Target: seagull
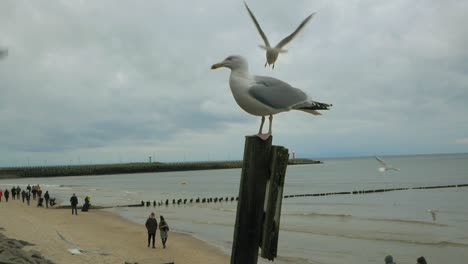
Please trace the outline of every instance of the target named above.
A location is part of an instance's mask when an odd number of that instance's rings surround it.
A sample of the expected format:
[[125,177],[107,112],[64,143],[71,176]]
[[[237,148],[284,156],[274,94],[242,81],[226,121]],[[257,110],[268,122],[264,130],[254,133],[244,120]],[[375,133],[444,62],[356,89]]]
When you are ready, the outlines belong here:
[[86,250],[82,249],[76,244],[66,239],[57,231],[56,231],[59,237],[68,244],[74,247],[71,249],[67,249],[70,253],[74,255],[78,254],[89,253],[98,253],[98,254],[106,256],[110,254],[106,253],[100,253],[94,250]]
[[400,169],[389,166],[380,158],[376,156],[375,155],[376,160],[384,167],[379,168],[379,171],[382,172],[390,171],[391,170],[400,171]]
[[259,33],[264,41],[264,45],[259,45],[259,47],[266,50],[266,60],[265,67],[268,65],[272,65],[272,69],[274,69],[275,63],[278,57],[279,53],[285,53],[288,51],[282,48],[289,43],[303,28],[315,14],[315,12],[310,15],[303,20],[293,33],[283,39],[275,46],[271,47],[267,37],[261,28],[259,24],[254,15],[249,8],[245,1],[244,4]]
[[436,213],[438,213],[438,210],[436,209],[428,209],[427,212],[429,212],[432,216],[433,221],[436,221]]
[[[221,62],[212,65],[211,69],[217,69],[223,67],[231,69],[229,81],[231,91],[234,98],[237,103],[243,110],[252,115],[261,116],[261,123],[257,136],[264,140],[268,139],[272,132],[272,125],[273,115],[282,112],[293,110],[300,110],[315,115],[320,115],[319,110],[328,110],[332,105],[315,101],[310,98],[305,92],[282,81],[271,77],[251,75],[249,73],[247,60],[241,56],[233,55],[228,57]],[[269,130],[267,134],[261,134],[265,120],[265,116],[269,116]]]
[[8,49],[0,48],[0,59],[1,59],[5,58],[8,54]]

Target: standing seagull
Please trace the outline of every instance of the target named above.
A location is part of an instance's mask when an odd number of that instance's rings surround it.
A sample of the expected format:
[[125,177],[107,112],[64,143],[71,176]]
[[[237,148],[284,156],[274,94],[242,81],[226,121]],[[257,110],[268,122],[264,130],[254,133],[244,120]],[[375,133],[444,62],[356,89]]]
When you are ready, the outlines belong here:
[[[231,91],[237,104],[246,112],[253,115],[262,117],[258,136],[265,140],[271,135],[273,115],[281,112],[285,112],[291,110],[300,110],[315,115],[321,115],[317,110],[328,110],[333,105],[314,101],[305,93],[301,90],[293,87],[287,83],[271,77],[250,75],[248,69],[248,62],[241,56],[234,55],[227,57],[224,61],[212,65],[211,69],[216,69],[221,67],[225,67],[231,69],[229,82]],[[269,130],[267,134],[262,134],[264,122],[267,115],[269,116]]]
[[261,28],[254,15],[251,11],[246,3],[244,2],[246,8],[257,29],[263,40],[265,45],[259,45],[259,47],[266,50],[266,59],[265,68],[267,65],[272,65],[273,70],[279,53],[286,53],[288,50],[281,49],[290,42],[303,28],[315,14],[315,12],[310,15],[304,19],[294,32],[280,41],[275,47],[271,47],[269,42],[265,34]]
[[384,167],[379,168],[379,171],[382,172],[391,171],[389,170],[401,171],[397,168],[396,168],[389,166],[380,158],[376,156],[375,155],[376,160]]

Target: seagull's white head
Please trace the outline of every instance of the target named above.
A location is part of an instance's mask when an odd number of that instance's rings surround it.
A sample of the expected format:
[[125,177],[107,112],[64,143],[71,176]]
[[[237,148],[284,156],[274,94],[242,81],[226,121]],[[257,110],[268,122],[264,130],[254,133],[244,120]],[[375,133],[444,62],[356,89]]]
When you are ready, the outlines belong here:
[[241,56],[237,55],[231,55],[221,62],[219,63],[213,64],[210,69],[217,69],[221,67],[225,67],[231,69],[232,71],[239,70],[244,71],[248,71],[248,64],[246,59]]

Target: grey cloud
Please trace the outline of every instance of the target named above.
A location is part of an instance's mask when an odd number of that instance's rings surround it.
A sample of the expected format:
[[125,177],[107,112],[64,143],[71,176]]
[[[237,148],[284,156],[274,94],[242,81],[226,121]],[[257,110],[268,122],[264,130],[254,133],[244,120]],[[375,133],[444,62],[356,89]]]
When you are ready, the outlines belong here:
[[[263,69],[264,53],[257,46],[261,41],[241,2],[208,0],[189,2],[154,1],[132,2],[96,1],[55,1],[39,2],[7,0],[0,2],[0,45],[8,47],[10,55],[0,62],[0,158],[4,165],[17,157],[50,155],[54,157],[72,153],[104,153],[105,149],[132,148],[130,159],[145,156],[148,149],[169,146],[175,149],[185,149],[209,143],[202,135],[216,133],[224,147],[216,151],[239,152],[238,147],[227,143],[234,136],[255,133],[260,118],[248,116],[234,103],[228,86],[229,70],[210,71],[209,66],[231,54],[240,54],[248,58],[252,73],[276,77],[306,91],[315,99],[334,104],[333,109],[316,118],[302,113],[277,115],[274,122],[275,140],[307,155],[320,156],[372,154],[381,151],[387,154],[447,151],[466,152],[463,144],[452,143],[468,134],[466,119],[468,95],[468,50],[468,31],[465,11],[468,4],[461,1],[351,1],[341,2],[319,1],[272,2],[264,0],[248,2],[272,42],[277,42],[311,12],[318,12],[297,39],[286,47],[290,52],[279,58],[274,71]],[[203,142],[182,142],[189,134]],[[448,138],[442,144],[439,138]]]

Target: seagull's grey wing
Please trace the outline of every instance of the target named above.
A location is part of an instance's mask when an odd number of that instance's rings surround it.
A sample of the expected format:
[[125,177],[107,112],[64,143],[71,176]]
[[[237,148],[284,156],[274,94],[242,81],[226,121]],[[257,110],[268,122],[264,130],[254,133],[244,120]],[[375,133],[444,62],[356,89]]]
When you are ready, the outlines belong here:
[[248,12],[256,27],[264,42],[266,47],[270,47],[269,41],[268,40],[265,34],[261,28],[254,15],[251,11],[245,1],[244,4]]
[[306,102],[308,97],[304,92],[299,89],[295,88],[284,82],[280,80],[274,78],[262,76],[255,76],[254,78],[255,82],[249,86],[249,94],[257,100],[266,105],[274,109],[290,109],[294,106],[301,103]]
[[376,160],[383,166],[386,168],[388,167],[386,163],[381,159],[379,157],[375,156]]
[[280,49],[290,42],[303,28],[315,14],[315,12],[313,13],[304,19],[294,32],[279,42],[276,46],[276,48]]

